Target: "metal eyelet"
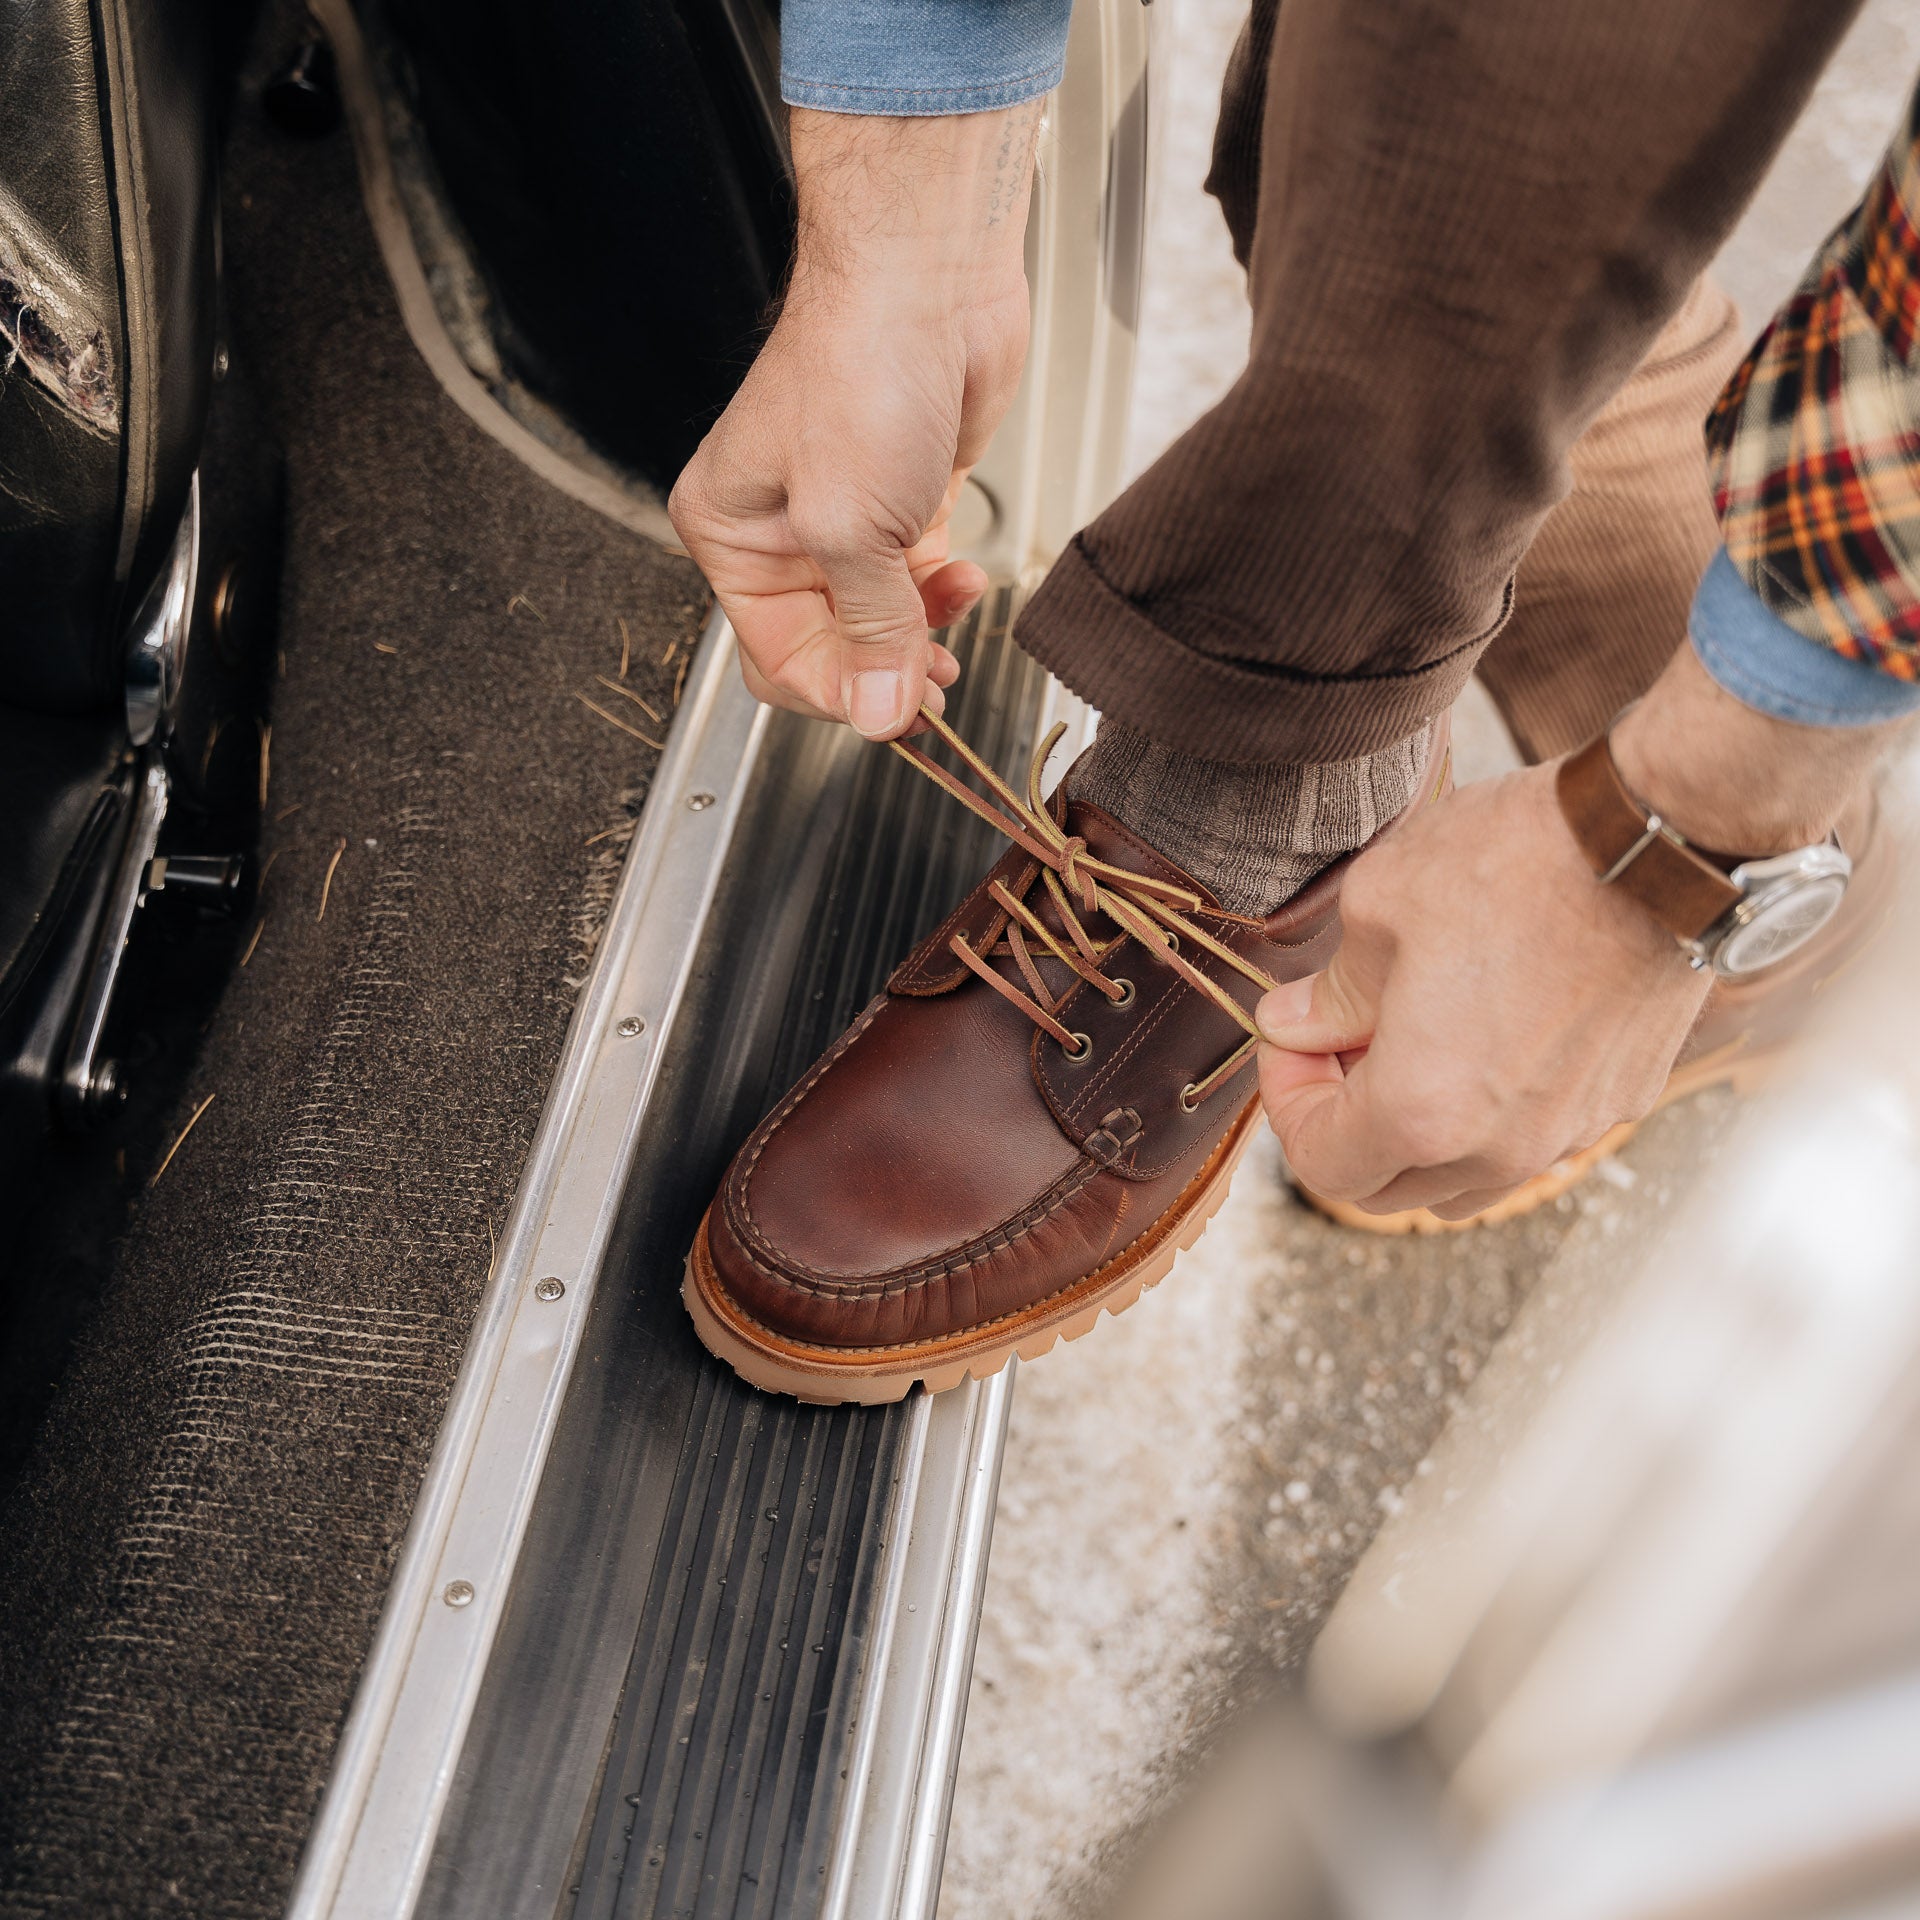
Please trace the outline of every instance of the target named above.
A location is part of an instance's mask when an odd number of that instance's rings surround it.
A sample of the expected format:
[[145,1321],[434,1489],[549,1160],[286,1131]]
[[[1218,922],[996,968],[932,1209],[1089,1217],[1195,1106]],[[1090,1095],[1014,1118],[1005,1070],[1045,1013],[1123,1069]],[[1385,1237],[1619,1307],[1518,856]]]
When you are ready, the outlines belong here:
[[1198,1100],[1194,1097],[1196,1092],[1195,1083],[1189,1082],[1183,1088],[1177,1101],[1182,1112],[1190,1114],[1197,1110]]
[[1163,928],[1162,931],[1169,950],[1176,953],[1180,951],[1181,945],[1180,937],[1176,931],[1170,928]]
[[1069,1064],[1076,1066],[1084,1066],[1090,1062],[1093,1052],[1091,1037],[1082,1032],[1075,1032],[1073,1037],[1078,1043],[1077,1049],[1062,1048],[1062,1057]]
[[1109,1005],[1116,1010],[1123,1009],[1131,1005],[1136,997],[1135,986],[1131,979],[1120,977],[1113,982],[1122,990],[1117,996],[1110,1000]]

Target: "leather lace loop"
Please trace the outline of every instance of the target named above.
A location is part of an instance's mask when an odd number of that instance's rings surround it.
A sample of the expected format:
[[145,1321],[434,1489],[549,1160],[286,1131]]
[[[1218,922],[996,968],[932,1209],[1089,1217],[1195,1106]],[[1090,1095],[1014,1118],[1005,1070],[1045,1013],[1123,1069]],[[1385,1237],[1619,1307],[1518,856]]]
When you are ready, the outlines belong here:
[[[1198,1104],[1238,1072],[1260,1037],[1251,1015],[1220,985],[1182,956],[1186,942],[1225,963],[1266,991],[1278,983],[1189,918],[1203,903],[1194,891],[1099,860],[1081,835],[1068,835],[1046,805],[1039,788],[1043,769],[1066,724],[1057,722],[1033,755],[1023,799],[939,717],[923,705],[920,716],[989,791],[984,796],[901,739],[888,744],[957,801],[1012,840],[1037,863],[1036,879],[1053,903],[1064,940],[1035,911],[1022,894],[995,879],[988,890],[1005,921],[979,952],[958,932],[947,943],[957,959],[1004,999],[1017,1006],[1073,1058],[1082,1040],[1057,1017],[1070,986],[1057,998],[1047,990],[1035,956],[1053,958],[1115,1005],[1129,1004],[1133,985],[1102,972],[1102,963],[1132,938],[1230,1017],[1249,1037],[1225,1062],[1187,1089],[1182,1101]],[[1090,933],[1083,917],[1103,916],[1122,933],[1103,944]],[[1027,992],[989,963],[1002,952],[1010,956]]]

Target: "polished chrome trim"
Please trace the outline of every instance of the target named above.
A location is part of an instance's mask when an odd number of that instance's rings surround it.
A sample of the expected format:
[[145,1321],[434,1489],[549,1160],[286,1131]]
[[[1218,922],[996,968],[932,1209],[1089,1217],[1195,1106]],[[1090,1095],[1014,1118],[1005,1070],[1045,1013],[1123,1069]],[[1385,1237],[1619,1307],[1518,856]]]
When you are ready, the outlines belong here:
[[170,782],[159,750],[149,746],[142,754],[137,771],[132,817],[115,871],[55,1093],[60,1120],[78,1129],[91,1124],[114,1089],[109,1066],[100,1059],[100,1049],[135,915],[143,899],[147,874],[169,806]]
[[823,1920],[931,1920],[937,1900],[1012,1396],[1015,1362],[990,1379],[917,1400],[874,1635],[871,1674],[862,1703],[843,1807],[821,1910]]
[[955,1477],[958,1482],[957,1522],[947,1539],[949,1561],[938,1635],[930,1649],[927,1721],[905,1829],[905,1859],[892,1912],[902,1920],[933,1920],[939,1893],[988,1567],[1017,1363],[1011,1360],[1001,1373],[980,1386],[970,1445],[964,1448]]
[[[769,716],[741,684],[731,629],[717,616],[706,634],[653,785],[524,1171],[295,1888],[290,1920],[402,1920],[413,1911],[503,1608],[594,1291],[616,1208]],[[559,1297],[542,1297],[534,1282],[552,1276],[565,1282]]]
[[191,478],[187,502],[164,568],[151,586],[134,620],[127,656],[125,700],[129,736],[134,744],[142,747],[164,729],[179,698],[195,601],[201,541],[200,479],[197,470]]

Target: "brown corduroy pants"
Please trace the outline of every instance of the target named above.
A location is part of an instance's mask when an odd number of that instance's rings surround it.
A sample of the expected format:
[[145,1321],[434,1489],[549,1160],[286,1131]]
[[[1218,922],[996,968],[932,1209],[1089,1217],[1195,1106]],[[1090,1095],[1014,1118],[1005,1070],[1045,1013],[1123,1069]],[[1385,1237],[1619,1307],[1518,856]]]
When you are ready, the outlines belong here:
[[1182,751],[1226,761],[1347,760],[1401,739],[1451,703],[1477,664],[1530,757],[1572,746],[1646,685],[1683,637],[1688,600],[1716,540],[1698,429],[1743,344],[1729,302],[1700,278],[1799,111],[1859,0],[1323,0],[1257,0],[1228,77],[1211,179],[1248,272],[1254,319],[1250,364],[1231,392],[1075,540],[1023,614],[1018,635],[1029,650],[1107,714]]

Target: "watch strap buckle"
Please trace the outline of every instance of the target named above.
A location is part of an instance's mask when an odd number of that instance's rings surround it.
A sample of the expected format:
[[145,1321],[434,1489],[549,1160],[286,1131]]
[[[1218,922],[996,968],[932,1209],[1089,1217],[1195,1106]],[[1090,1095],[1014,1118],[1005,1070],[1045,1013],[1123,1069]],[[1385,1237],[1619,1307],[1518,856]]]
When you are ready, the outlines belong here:
[[1600,884],[1620,887],[1697,957],[1703,937],[1740,904],[1744,895],[1725,870],[1690,845],[1678,831],[1634,796],[1621,778],[1605,733],[1562,762],[1557,778],[1557,797],[1569,827]]

